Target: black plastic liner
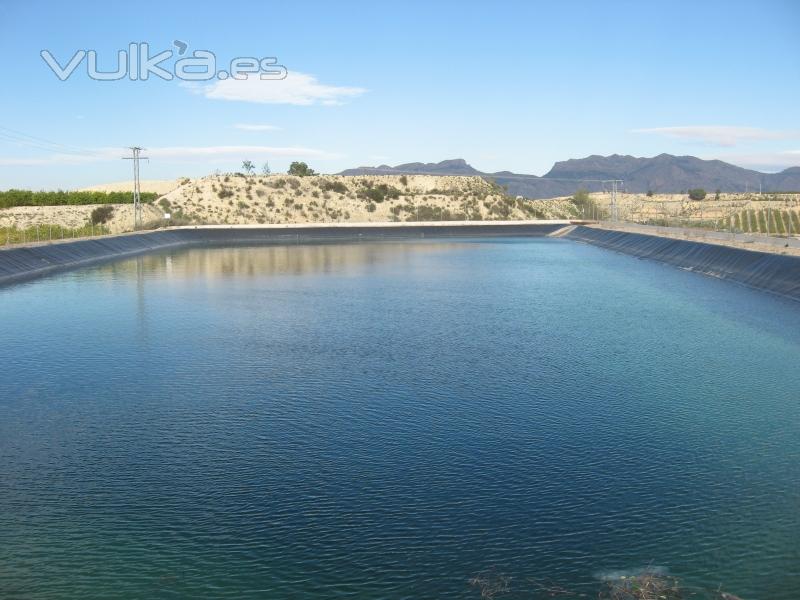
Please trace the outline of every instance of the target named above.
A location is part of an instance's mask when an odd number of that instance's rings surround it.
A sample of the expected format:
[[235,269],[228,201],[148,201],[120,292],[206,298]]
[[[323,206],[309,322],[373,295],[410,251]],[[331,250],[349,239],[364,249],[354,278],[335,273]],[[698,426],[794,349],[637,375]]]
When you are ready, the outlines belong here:
[[800,257],[753,251],[726,246],[633,233],[578,226],[563,237],[638,257],[655,260],[684,269],[727,280],[796,300],[800,302]]
[[470,225],[417,225],[356,227],[352,226],[233,228],[181,228],[138,233],[0,250],[0,285],[41,276],[55,272],[157,251],[187,247],[249,245],[274,245],[394,240],[419,238],[507,236],[545,236],[562,228],[565,224],[487,224]]

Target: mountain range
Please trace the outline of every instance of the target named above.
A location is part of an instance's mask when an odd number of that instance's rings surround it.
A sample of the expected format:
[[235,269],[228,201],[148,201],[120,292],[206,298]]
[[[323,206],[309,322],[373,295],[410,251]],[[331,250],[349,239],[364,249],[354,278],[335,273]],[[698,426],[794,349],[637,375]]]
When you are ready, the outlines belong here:
[[663,154],[650,158],[614,154],[610,156],[593,155],[585,158],[556,162],[550,171],[540,176],[503,171],[491,173],[479,171],[462,159],[453,159],[435,163],[408,163],[395,166],[361,167],[341,171],[340,175],[389,175],[402,174],[467,175],[487,178],[507,187],[510,194],[534,198],[547,198],[570,195],[581,188],[596,192],[609,187],[602,180],[624,180],[624,190],[633,193],[681,193],[693,188],[703,188],[709,191],[737,192],[758,191],[760,185],[763,192],[779,192],[800,191],[800,166],[788,168],[778,173],[765,173],[740,167],[718,160],[705,160],[690,156],[678,156]]

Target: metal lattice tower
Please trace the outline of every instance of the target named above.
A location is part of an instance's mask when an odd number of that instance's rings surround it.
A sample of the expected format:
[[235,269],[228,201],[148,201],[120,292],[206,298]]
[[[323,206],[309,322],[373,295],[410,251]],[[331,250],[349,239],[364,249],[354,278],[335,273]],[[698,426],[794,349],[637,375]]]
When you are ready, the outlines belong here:
[[615,222],[619,220],[619,214],[617,200],[617,195],[620,185],[624,185],[624,180],[603,180],[602,184],[611,184],[611,219]]
[[131,147],[129,148],[132,152],[132,156],[128,157],[123,157],[123,159],[132,160],[133,162],[134,174],[134,188],[133,192],[134,208],[134,231],[140,228],[142,224],[140,189],[140,176],[139,163],[140,159],[148,160],[148,157],[141,156],[142,147]]

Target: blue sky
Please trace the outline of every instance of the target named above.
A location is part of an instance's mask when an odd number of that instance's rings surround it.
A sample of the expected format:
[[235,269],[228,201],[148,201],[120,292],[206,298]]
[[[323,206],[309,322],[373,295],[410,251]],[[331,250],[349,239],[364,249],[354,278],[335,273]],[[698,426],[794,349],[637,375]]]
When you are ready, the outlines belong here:
[[[143,145],[152,159],[142,167],[143,178],[170,178],[239,169],[244,158],[283,171],[292,160],[304,160],[322,173],[354,166],[464,158],[479,169],[544,174],[556,161],[596,154],[689,154],[771,171],[800,164],[800,2],[792,0],[747,2],[503,2],[236,2],[138,2],[135,12],[130,3],[0,0],[0,62],[4,78],[0,102],[0,187],[69,188],[130,178],[130,162],[120,160],[126,146]],[[177,53],[174,39],[189,43],[185,56],[197,50],[211,50],[225,68],[234,57],[276,57],[289,73],[285,80],[260,80],[257,75],[193,83],[152,77],[147,81],[95,81],[88,76],[85,57],[66,81],[60,81],[39,54],[46,48],[63,66],[77,50],[95,50],[101,71],[117,67],[117,53],[133,42],[148,42],[152,55],[169,49]]]

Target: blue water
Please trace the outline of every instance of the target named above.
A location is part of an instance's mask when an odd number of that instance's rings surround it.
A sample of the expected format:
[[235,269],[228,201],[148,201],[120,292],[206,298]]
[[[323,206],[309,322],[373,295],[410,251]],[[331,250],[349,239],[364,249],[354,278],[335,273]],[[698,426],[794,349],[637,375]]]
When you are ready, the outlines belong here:
[[656,566],[701,589],[724,589],[749,600],[800,598],[800,305],[735,285],[564,240],[494,239],[373,244],[191,250],[138,258],[0,289],[0,598],[478,598],[467,579],[486,571],[512,577],[510,598],[536,598],[530,578],[551,580],[566,589],[593,597],[602,576]]

